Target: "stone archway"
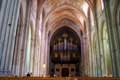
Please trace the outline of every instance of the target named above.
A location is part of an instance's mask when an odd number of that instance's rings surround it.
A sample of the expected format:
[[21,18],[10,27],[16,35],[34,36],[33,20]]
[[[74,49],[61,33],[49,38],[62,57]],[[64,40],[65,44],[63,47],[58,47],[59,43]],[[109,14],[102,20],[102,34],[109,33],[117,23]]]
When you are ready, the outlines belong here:
[[52,76],[56,75],[57,76],[61,76],[65,77],[70,76],[80,76],[80,71],[81,73],[80,69],[81,57],[81,46],[80,39],[76,33],[75,31],[68,27],[64,26],[65,27],[62,27],[55,31],[50,41],[50,50],[49,65],[49,74]]

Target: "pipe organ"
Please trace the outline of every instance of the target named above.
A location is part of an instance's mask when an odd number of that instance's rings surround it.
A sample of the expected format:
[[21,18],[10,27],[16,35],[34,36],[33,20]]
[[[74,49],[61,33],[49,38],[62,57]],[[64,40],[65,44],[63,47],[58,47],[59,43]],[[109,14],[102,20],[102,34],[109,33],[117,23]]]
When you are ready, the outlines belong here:
[[77,43],[77,41],[75,41],[72,37],[68,37],[68,34],[64,33],[62,38],[57,39],[59,40],[54,41],[54,43],[52,52],[53,56],[53,61],[54,59],[56,63],[56,61],[59,62],[63,63],[66,62],[71,62],[71,59],[74,60],[78,59],[75,57],[80,57],[80,56],[76,54],[80,54],[78,53],[79,51],[79,47]]
[[81,59],[80,56],[80,41],[78,37],[76,38],[75,34],[74,36],[73,33],[64,29],[63,31],[59,31],[61,32],[59,33],[55,36],[54,35],[54,40],[53,38],[51,42],[50,53],[50,60],[51,58],[50,63],[51,61],[50,66],[51,64],[50,68],[51,72],[52,75],[56,74],[58,76],[73,76],[77,75],[77,72],[79,72],[80,60]]

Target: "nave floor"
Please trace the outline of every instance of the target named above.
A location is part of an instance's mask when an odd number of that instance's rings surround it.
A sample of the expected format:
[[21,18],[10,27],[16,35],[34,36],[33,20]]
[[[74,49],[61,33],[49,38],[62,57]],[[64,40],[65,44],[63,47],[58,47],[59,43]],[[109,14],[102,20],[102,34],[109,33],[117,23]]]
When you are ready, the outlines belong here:
[[0,80],[120,80],[120,78],[104,77],[98,77],[100,78],[96,77],[0,77]]

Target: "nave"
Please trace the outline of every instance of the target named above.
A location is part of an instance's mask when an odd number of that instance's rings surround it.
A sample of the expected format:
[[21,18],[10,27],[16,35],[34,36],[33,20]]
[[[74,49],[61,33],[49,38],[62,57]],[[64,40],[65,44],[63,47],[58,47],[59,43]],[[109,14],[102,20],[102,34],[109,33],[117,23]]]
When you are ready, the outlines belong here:
[[70,77],[72,78],[77,77],[81,78],[82,77],[113,77],[117,78],[120,77],[120,38],[120,0],[0,0],[0,76],[9,77],[9,76],[18,77],[23,77],[30,73],[31,77],[46,77],[44,78],[51,77],[55,77],[59,78]]

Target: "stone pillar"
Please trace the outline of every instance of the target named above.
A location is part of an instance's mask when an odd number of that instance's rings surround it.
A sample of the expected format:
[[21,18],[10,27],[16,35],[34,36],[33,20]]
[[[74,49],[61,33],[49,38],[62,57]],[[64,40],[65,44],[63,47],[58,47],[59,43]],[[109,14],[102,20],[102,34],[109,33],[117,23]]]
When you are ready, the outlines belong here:
[[42,26],[43,28],[42,23],[42,12],[40,15],[39,28],[39,38],[40,42],[39,49],[40,47],[39,60],[39,76],[42,76],[41,72],[42,73],[41,69],[42,63],[41,65],[42,57],[41,59],[42,53]]
[[[5,19],[5,15],[7,14],[5,14],[7,10],[6,11],[8,2],[7,0],[2,0],[2,2],[0,6],[1,7],[0,10],[0,16],[1,14],[0,19],[0,39],[1,39],[3,27],[3,23]],[[2,44],[1,43],[1,45],[2,45]]]
[[91,30],[92,26],[91,15],[91,11],[89,7],[88,12],[88,27],[87,25],[88,29],[88,44],[89,48],[88,46],[89,50],[89,54],[88,52],[89,56],[89,76],[93,76],[92,73],[93,75],[92,62],[92,45],[91,41],[92,35],[91,37],[92,29]]
[[82,56],[82,68],[83,72],[82,70],[83,76],[88,76],[87,72],[88,74],[88,57],[87,48],[87,44],[86,40],[87,42],[86,38],[87,40],[86,33],[84,33],[83,37],[82,35],[81,44],[81,48],[82,52],[81,50]]
[[[101,37],[102,41],[102,45],[101,43],[102,51],[102,56],[103,60],[102,58],[103,62],[102,60],[103,64],[103,68],[102,66],[103,70],[102,68],[103,72],[102,71],[103,75],[104,76],[105,76],[107,72],[107,64],[105,60],[105,53],[103,40],[103,34],[104,36],[103,31]],[[103,27],[105,27],[103,23],[102,26]]]
[[20,5],[19,1],[15,1],[15,3],[13,3],[14,7],[14,9],[13,13],[14,17],[11,19],[13,20],[11,24],[11,29],[9,35],[9,41],[7,54],[8,52],[9,56],[8,54],[9,58],[5,58],[9,60],[8,61],[7,60],[6,65],[10,66],[8,67],[10,71],[11,70],[12,73],[12,69],[13,55],[14,50],[15,40],[16,34],[18,22],[18,18]]
[[[110,6],[110,11],[111,11],[111,22],[112,22],[112,26],[113,26],[114,42],[115,43],[115,47],[117,47],[115,48],[115,51],[114,51],[116,55],[116,60],[117,62],[116,63],[117,63],[117,72],[119,77],[120,77],[120,68],[119,68],[120,67],[120,62],[119,61],[120,61],[120,45],[119,45],[120,44],[120,21],[119,18],[120,18],[120,1],[119,0],[113,1],[113,2],[111,1],[110,3],[112,3],[113,6],[112,7]],[[110,5],[111,5],[111,4]]]
[[49,64],[50,60],[49,62],[50,58],[50,44],[49,33],[47,33],[47,39],[46,37],[47,42],[46,47],[47,45],[47,53],[46,57],[47,55],[46,59],[47,57],[46,62],[47,66],[46,67],[46,75],[50,75],[49,72],[50,67],[49,69],[50,65],[50,62]]
[[27,53],[27,45],[28,35],[29,29],[30,25],[29,27],[30,21],[30,16],[31,12],[32,0],[27,0],[26,3],[27,3],[26,8],[25,20],[24,27],[23,36],[22,49],[23,50],[21,55],[20,66],[20,70],[19,68],[20,72],[19,75],[22,76],[26,74],[25,69],[25,64],[26,60],[25,62],[26,58],[25,60],[26,56],[25,56]]
[[[29,5],[26,5],[26,9],[27,7],[26,11],[27,10],[25,14],[25,15],[21,12],[19,19],[20,17],[20,25],[17,26],[17,30],[16,41],[14,42],[16,42],[14,46],[14,52],[13,56],[14,54],[12,65],[13,73],[16,75],[21,76],[25,75],[24,71],[25,67],[24,69],[25,65],[24,67],[25,63],[25,57],[27,44],[26,41],[27,43],[28,29],[29,20],[30,16],[29,18],[30,10],[31,7],[30,6],[31,1],[27,4]],[[24,19],[23,16],[26,16]]]
[[93,77],[96,77],[96,55],[94,47],[96,45],[93,45],[93,51],[92,56],[93,68]]
[[5,35],[8,35],[9,25],[8,24],[9,14],[11,2],[10,0],[9,1],[5,0],[6,1],[6,5],[4,6],[5,8],[6,9],[2,12],[4,12],[2,16],[6,16],[2,18],[4,19],[1,18],[1,26],[0,24],[1,28],[0,40],[1,46],[0,50],[1,56],[0,60],[1,58],[0,63],[0,71],[1,71],[5,72],[4,67],[5,63],[5,59],[6,55],[5,57],[6,53],[5,51],[6,47],[5,45],[7,45],[7,41],[6,41],[8,36]]
[[[31,71],[33,75],[33,68],[34,64],[33,63],[34,51],[34,37],[33,33],[34,35],[33,29],[32,27],[31,32],[32,33],[31,36],[31,47],[30,54],[31,52],[30,61],[30,73]],[[29,26],[33,27],[33,25],[31,25]]]
[[20,21],[19,25],[20,24],[19,26],[18,24],[16,37],[15,46],[14,54],[13,61],[13,65],[12,66],[13,72],[15,75],[19,75],[19,71],[20,63],[21,52],[23,51],[21,48],[23,39],[22,36],[23,38],[23,33],[24,27],[23,29],[23,25]]
[[45,70],[44,72],[45,68],[44,70],[45,60],[45,51],[44,53],[45,49],[45,34],[44,27],[43,27],[42,31],[42,35],[41,42],[42,40],[41,45],[41,64],[40,62],[41,66],[40,70],[41,72],[41,76],[44,76],[45,72],[44,74]]
[[[0,73],[1,71],[3,75],[5,74],[9,75],[7,74],[12,74],[12,62],[14,47],[16,32],[17,24],[18,20],[19,8],[19,1],[13,0],[12,1],[10,0],[9,1],[5,0],[3,2],[3,3],[1,11],[2,11],[1,14],[3,17],[2,16],[0,20],[1,20],[0,24],[1,22],[0,28],[1,32],[0,39],[0,43],[3,43],[1,44],[0,45],[1,48],[0,49],[1,57],[0,60],[1,58],[0,62],[1,60],[0,65]],[[5,1],[7,2],[4,2]]]
[[105,7],[105,11],[107,26],[108,34],[110,46],[110,52],[112,61],[111,59],[112,63],[112,65],[113,77],[118,77],[119,76],[118,73],[119,73],[118,70],[119,68],[117,62],[120,62],[116,60],[118,59],[117,58],[116,55],[117,57],[115,42],[116,44],[115,38],[116,40],[115,36],[114,31],[115,33],[114,28],[115,27],[111,25],[113,25],[111,16],[110,7],[110,0],[104,0],[104,7],[105,5],[104,9]]
[[[94,21],[95,21],[96,37],[97,39],[96,49],[97,51],[96,52],[98,52],[96,53],[96,60],[97,61],[96,64],[97,64],[97,76],[96,77],[98,76],[98,77],[101,77],[102,76],[101,64],[103,64],[101,63],[100,53],[101,53],[101,51],[100,48],[102,48],[100,47],[100,35],[99,35],[99,25],[98,24],[100,24],[98,22],[97,8],[94,8],[93,15],[94,15]],[[96,7],[96,6],[95,6]]]
[[48,46],[49,48],[48,42],[48,38],[47,31],[45,31],[45,54],[44,52],[45,64],[44,62],[45,66],[45,74],[44,74],[46,77],[47,73],[47,65],[49,65],[48,60],[47,62],[48,56]]

